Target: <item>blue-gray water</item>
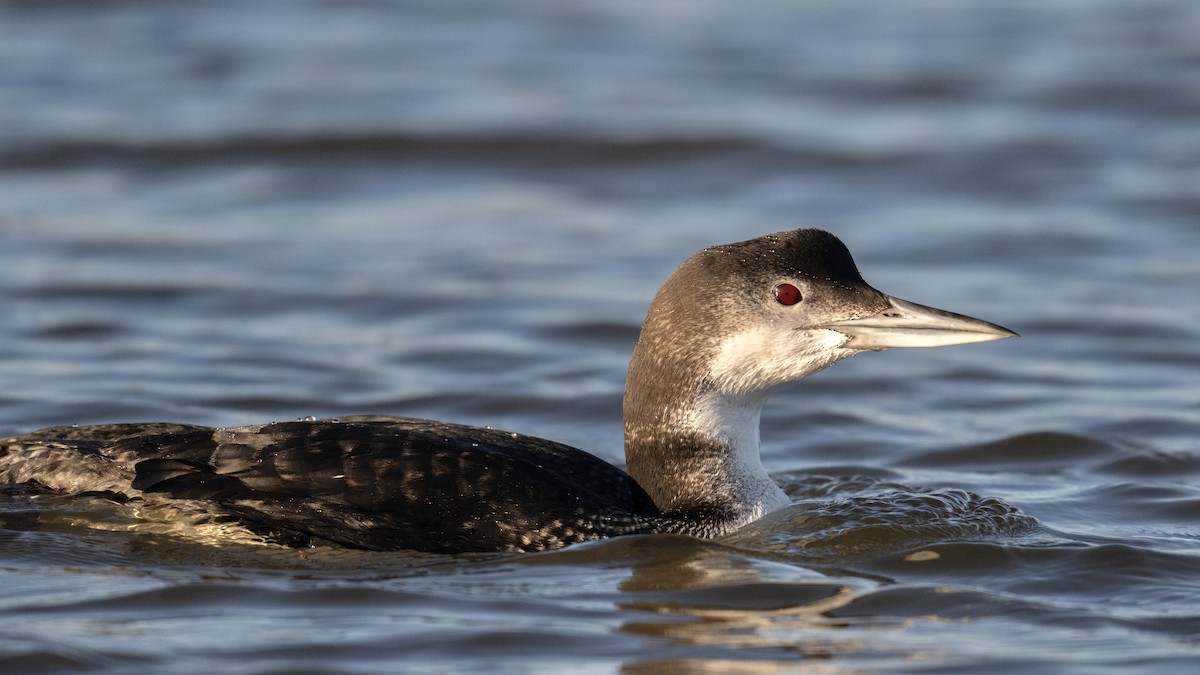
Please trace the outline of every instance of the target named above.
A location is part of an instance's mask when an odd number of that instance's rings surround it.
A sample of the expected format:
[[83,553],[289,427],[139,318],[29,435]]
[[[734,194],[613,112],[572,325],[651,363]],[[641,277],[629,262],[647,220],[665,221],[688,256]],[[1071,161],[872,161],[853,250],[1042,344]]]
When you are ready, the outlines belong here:
[[1184,0],[1075,1],[559,2],[12,2],[0,4],[0,434],[59,424],[161,419],[222,425],[357,413],[399,414],[494,426],[569,442],[619,463],[623,371],[646,305],[665,276],[694,249],[799,226],[830,228],[847,242],[869,282],[891,294],[1010,325],[1024,337],[990,344],[863,355],[780,392],[764,413],[764,464],[809,506],[714,543],[674,537],[623,538],[541,555],[456,557],[217,545],[177,535],[167,514],[8,487],[0,497],[0,671],[149,673],[576,672],[1178,672],[1200,661],[1200,4]]

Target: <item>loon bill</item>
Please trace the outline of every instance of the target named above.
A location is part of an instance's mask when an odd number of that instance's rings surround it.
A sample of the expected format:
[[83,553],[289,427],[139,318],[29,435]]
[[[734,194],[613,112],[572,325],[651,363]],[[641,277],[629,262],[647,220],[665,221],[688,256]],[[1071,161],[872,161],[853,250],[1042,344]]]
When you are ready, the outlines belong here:
[[683,263],[665,282],[652,302],[630,362],[623,406],[627,472],[578,449],[546,440],[482,428],[417,419],[367,416],[226,428],[164,423],[55,427],[0,440],[0,482],[37,484],[69,494],[96,493],[121,500],[202,505],[207,511],[232,518],[268,540],[295,546],[325,542],[372,550],[412,549],[431,552],[538,551],[600,538],[639,533],[676,533],[715,538],[791,503],[765,471],[759,456],[759,417],[764,402],[775,389],[863,351],[980,342],[1017,335],[995,324],[893,298],[866,284],[842,241],[821,230],[800,229],[702,250]]

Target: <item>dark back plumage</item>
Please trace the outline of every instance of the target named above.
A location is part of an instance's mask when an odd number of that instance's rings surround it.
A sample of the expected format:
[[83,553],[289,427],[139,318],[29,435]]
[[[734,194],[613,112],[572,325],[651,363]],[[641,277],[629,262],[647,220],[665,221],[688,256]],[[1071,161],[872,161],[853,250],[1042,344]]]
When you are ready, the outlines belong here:
[[650,499],[622,470],[581,450],[545,440],[494,430],[406,418],[356,417],[339,420],[297,421],[228,429],[183,425],[116,425],[52,428],[0,443],[0,447],[44,445],[63,455],[102,457],[133,477],[123,498],[165,497],[202,501],[272,540],[291,545],[305,545],[322,540],[356,548],[380,550],[415,549],[435,552],[544,550],[591,539],[657,530],[658,513]]

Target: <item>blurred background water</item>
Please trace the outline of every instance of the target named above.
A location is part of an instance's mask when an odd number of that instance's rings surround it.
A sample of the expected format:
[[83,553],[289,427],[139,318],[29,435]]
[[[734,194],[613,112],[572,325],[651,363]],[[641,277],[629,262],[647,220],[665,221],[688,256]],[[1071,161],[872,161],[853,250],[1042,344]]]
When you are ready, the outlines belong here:
[[892,295],[1001,322],[1024,335],[1002,343],[864,355],[784,390],[764,413],[764,462],[811,515],[766,521],[722,542],[638,536],[537,555],[458,557],[222,546],[179,536],[163,513],[6,487],[0,512],[0,670],[15,672],[765,672],[1115,672],[1194,666],[1200,656],[1200,443],[1200,5],[1183,0],[709,1],[569,3],[550,0],[202,2],[0,0],[0,435],[56,424],[164,419],[227,426],[306,417],[380,412],[486,425],[549,437],[621,462],[620,405],[626,361],[655,288],[694,249],[804,225],[830,229],[848,243],[868,281]]

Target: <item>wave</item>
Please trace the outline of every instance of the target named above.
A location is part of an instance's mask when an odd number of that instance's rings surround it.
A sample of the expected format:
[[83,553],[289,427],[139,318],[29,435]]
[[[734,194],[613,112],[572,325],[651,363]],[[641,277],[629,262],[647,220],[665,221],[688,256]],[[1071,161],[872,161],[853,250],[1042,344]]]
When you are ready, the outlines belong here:
[[560,133],[467,134],[369,133],[320,133],[290,136],[234,136],[212,139],[166,139],[147,141],[112,139],[55,140],[0,149],[0,168],[58,168],[76,165],[131,162],[189,164],[257,159],[416,159],[450,161],[495,161],[576,166],[628,165],[652,161],[683,161],[735,155],[753,156],[758,161],[786,161],[788,165],[837,166],[870,165],[908,160],[907,155],[853,148],[792,146],[750,136],[726,135],[652,135],[623,137],[577,136]]

